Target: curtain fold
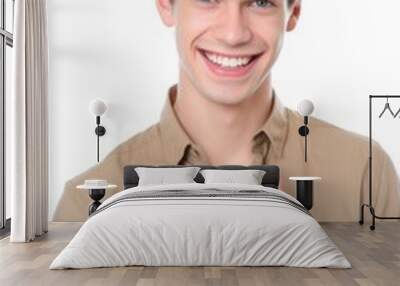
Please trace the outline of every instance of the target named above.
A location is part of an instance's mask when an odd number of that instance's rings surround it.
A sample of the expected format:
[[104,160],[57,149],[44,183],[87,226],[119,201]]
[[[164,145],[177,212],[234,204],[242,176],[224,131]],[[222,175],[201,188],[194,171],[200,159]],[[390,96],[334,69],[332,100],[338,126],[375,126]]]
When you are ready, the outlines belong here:
[[13,91],[11,103],[12,108],[11,115],[11,133],[10,179],[11,195],[11,242],[27,242],[33,240],[47,231],[48,227],[48,115],[47,108],[48,86],[48,57],[46,0],[17,0],[15,4],[14,41],[14,50]]

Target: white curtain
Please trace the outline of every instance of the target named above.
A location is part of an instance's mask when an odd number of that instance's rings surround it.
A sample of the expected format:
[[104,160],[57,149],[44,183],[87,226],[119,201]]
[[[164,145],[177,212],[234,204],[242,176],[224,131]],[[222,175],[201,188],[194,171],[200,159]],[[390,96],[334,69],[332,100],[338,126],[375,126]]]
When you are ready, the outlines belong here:
[[10,129],[10,176],[11,198],[11,242],[27,242],[32,240],[46,232],[48,228],[48,117],[47,107],[48,87],[48,57],[46,0],[15,0],[14,38],[14,49],[13,91],[11,96]]

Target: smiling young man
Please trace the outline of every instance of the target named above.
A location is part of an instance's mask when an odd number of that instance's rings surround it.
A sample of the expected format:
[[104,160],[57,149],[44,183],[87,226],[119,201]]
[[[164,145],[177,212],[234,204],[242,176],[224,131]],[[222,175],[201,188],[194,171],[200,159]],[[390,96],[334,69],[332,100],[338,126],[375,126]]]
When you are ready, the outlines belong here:
[[[271,70],[281,51],[285,34],[295,29],[300,15],[301,0],[271,0],[267,1],[231,0],[156,0],[158,10],[164,24],[176,29],[176,41],[179,57],[179,82],[169,90],[167,101],[159,123],[136,135],[113,150],[101,163],[68,181],[54,216],[56,221],[81,221],[87,219],[87,206],[90,201],[86,193],[75,191],[75,186],[90,178],[103,178],[122,186],[123,167],[130,164],[177,164],[181,165],[204,164],[220,165],[225,164],[275,164],[280,166],[281,174],[280,188],[291,195],[295,195],[295,185],[288,180],[289,176],[314,175],[324,179],[316,185],[314,206],[311,213],[320,221],[358,221],[360,202],[366,200],[368,181],[368,143],[366,138],[336,127],[326,122],[313,118],[310,123],[312,132],[310,136],[309,161],[304,163],[303,138],[297,133],[303,119],[295,112],[283,106],[274,92],[271,83]],[[400,215],[399,182],[396,171],[391,160],[378,144],[374,144],[374,201],[378,215]]]
[[263,124],[271,112],[273,97],[271,82],[271,69],[277,58],[281,49],[285,32],[295,28],[300,12],[300,2],[290,3],[286,0],[264,1],[187,1],[175,0],[172,4],[169,0],[157,1],[159,11],[163,21],[167,26],[176,27],[176,39],[180,60],[180,70],[177,97],[174,107],[183,126],[192,140],[202,147],[204,156],[210,164],[236,163],[253,164],[252,140],[255,133]]

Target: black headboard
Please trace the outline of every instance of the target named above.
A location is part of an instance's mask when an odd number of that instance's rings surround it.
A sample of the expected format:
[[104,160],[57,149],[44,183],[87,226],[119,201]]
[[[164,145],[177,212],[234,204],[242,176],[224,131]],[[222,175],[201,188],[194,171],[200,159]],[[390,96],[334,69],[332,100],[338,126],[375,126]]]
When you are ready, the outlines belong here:
[[[202,169],[215,169],[236,170],[255,169],[267,171],[263,178],[262,183],[263,186],[270,187],[277,189],[279,188],[280,172],[278,166],[272,165],[255,165],[251,166],[231,165],[214,166],[200,165],[193,165]],[[186,167],[179,165],[161,165],[157,166],[147,165],[129,165],[124,168],[124,189],[135,187],[138,185],[139,177],[134,169],[137,167],[166,167],[171,168]],[[204,183],[204,179],[200,173],[193,179],[198,183]]]

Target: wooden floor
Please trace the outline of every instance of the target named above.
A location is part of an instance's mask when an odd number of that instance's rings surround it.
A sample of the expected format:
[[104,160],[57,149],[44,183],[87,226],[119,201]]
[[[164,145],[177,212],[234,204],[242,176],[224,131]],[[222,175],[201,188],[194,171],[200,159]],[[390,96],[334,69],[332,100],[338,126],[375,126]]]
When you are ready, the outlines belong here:
[[354,266],[349,270],[325,269],[311,269],[280,267],[137,267],[109,268],[82,270],[48,270],[49,264],[63,248],[81,226],[79,223],[51,223],[48,234],[34,242],[29,244],[10,244],[8,237],[0,241],[0,286],[35,285],[131,285],[142,286],[165,285],[170,286],[189,285],[210,286],[214,285],[241,286],[253,285],[257,286],[266,285],[379,285],[387,286],[400,284],[400,222],[378,222],[376,232],[371,232],[367,225],[363,226],[353,223],[341,224],[323,224],[324,228]]

